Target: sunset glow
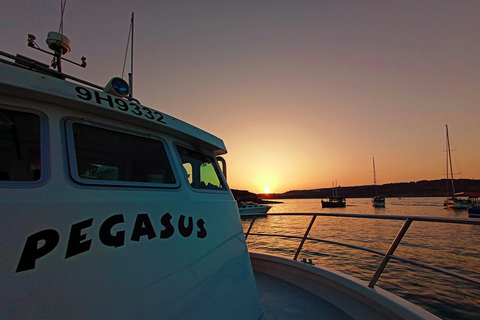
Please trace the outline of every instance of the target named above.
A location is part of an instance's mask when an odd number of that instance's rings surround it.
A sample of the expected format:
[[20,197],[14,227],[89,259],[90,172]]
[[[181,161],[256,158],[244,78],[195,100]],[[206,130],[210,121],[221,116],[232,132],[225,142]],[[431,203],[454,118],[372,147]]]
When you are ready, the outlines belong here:
[[[450,140],[459,162],[457,178],[480,179],[480,91],[478,87],[480,80],[480,43],[478,39],[480,2],[385,2],[380,6],[375,2],[296,2],[283,1],[273,4],[258,2],[235,3],[215,1],[208,5],[191,1],[188,6],[174,2],[133,2],[114,7],[108,2],[70,2],[64,13],[65,35],[72,41],[72,50],[66,58],[76,61],[86,55],[88,66],[84,69],[65,62],[63,72],[103,86],[111,77],[121,75],[131,13],[135,12],[135,56],[134,95],[142,104],[178,118],[221,138],[227,147],[228,184],[231,188],[260,193],[268,191],[276,193],[302,189],[329,188],[333,180],[340,186],[373,185],[372,157],[376,158],[377,184],[439,179],[445,178],[445,124],[449,124]],[[60,17],[57,0],[30,2],[27,10],[23,2],[5,0],[0,15],[2,22],[2,51],[24,55],[48,64],[51,59],[40,52],[27,47],[26,35],[33,32],[44,49],[47,32],[58,29]]]

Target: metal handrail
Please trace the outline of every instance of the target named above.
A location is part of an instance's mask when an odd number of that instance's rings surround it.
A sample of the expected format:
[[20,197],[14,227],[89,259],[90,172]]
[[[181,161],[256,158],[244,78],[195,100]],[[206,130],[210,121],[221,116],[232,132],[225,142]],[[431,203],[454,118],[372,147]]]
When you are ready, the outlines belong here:
[[[301,239],[300,243],[296,250],[293,260],[297,260],[298,256],[301,251],[306,240],[327,243],[367,251],[379,255],[383,255],[383,258],[368,284],[369,287],[374,287],[379,278],[385,269],[390,259],[395,259],[409,264],[428,269],[452,276],[475,284],[480,286],[480,279],[464,275],[459,273],[418,261],[406,258],[395,256],[394,253],[413,221],[461,224],[476,225],[480,225],[480,218],[454,218],[442,217],[383,215],[353,214],[331,213],[279,213],[271,214],[263,213],[261,214],[254,214],[248,215],[253,218],[245,235],[245,240],[250,235],[256,236],[277,237],[292,239]],[[353,218],[392,220],[404,221],[403,225],[387,251],[384,253],[374,249],[328,240],[308,237],[317,216]],[[250,233],[257,217],[266,217],[268,216],[313,216],[303,236],[297,236],[281,234],[255,233]]]

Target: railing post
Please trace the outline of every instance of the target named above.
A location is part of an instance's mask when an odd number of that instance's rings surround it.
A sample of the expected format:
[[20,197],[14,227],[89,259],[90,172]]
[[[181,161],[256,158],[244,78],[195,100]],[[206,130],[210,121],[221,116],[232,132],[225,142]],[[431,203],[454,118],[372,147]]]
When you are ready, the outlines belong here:
[[309,225],[307,228],[307,229],[296,252],[294,257],[293,260],[297,260],[299,254],[308,235],[312,227],[317,215],[313,215]]
[[408,218],[407,218],[402,228],[399,232],[394,240],[391,245],[380,264],[371,280],[370,281],[368,285],[368,287],[374,287],[375,284],[384,270],[391,257],[395,251],[412,222],[412,219]]
[[247,240],[247,238],[253,225],[255,221],[257,216],[255,215],[254,215],[249,227],[245,235],[245,240]]

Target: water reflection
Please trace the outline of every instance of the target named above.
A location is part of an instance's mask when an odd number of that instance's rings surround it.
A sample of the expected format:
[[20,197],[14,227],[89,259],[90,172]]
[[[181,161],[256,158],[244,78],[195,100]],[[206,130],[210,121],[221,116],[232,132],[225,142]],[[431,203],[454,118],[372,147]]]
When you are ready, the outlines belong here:
[[[377,283],[377,285],[421,306],[444,319],[477,319],[480,311],[480,288],[476,286],[450,276],[391,260]],[[416,260],[474,277],[480,278],[480,226],[433,223],[414,221],[394,254],[401,257]],[[318,212],[450,217],[468,217],[467,211],[454,211],[444,209],[440,198],[406,198],[402,199],[387,199],[387,208],[373,208],[370,203],[370,199],[347,199],[347,208],[321,208],[320,199],[284,200],[284,204],[275,204],[269,213],[311,213]],[[404,222],[392,220],[377,220],[354,218],[317,217],[309,236],[325,240],[341,242],[386,252],[402,226]],[[312,259],[314,263],[344,272],[365,281],[370,280],[382,258],[372,253],[331,244],[306,241],[299,258]],[[271,216],[257,219],[250,233],[272,233],[288,235],[303,236],[312,217],[306,216]],[[251,249],[281,256],[292,259],[301,239],[248,236],[247,245]],[[244,230],[248,229],[251,219],[242,219]]]

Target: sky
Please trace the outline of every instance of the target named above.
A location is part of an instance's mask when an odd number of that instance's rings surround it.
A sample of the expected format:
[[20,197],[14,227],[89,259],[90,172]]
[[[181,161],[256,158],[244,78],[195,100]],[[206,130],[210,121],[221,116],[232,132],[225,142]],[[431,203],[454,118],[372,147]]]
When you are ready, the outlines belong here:
[[[132,12],[135,16],[134,43],[134,96],[145,105],[186,121],[221,138],[227,147],[228,184],[232,188],[259,193],[331,187],[334,182],[340,186],[373,185],[372,157],[375,158],[377,184],[439,179],[445,178],[445,124],[449,126],[456,178],[480,179],[480,1],[242,1],[70,1],[66,3],[63,19],[63,32],[71,40],[72,50],[65,58],[79,62],[82,56],[87,57],[87,69],[63,63],[64,72],[103,86],[114,76],[122,75]],[[61,16],[61,1],[46,0],[38,1],[3,0],[0,4],[1,33],[0,50],[14,54],[18,53],[49,63],[47,56],[26,46],[28,33],[34,34],[40,47],[46,49],[45,38],[49,31],[59,31]]]

